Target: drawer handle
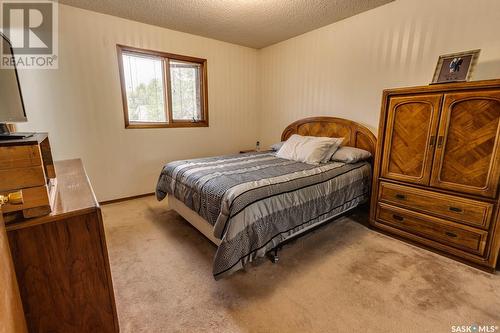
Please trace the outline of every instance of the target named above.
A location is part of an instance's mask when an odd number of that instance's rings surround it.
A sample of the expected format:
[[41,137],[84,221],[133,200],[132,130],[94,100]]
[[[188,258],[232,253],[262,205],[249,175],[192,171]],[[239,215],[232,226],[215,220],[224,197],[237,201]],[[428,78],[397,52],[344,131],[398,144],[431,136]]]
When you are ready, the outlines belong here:
[[450,206],[449,209],[450,211],[460,213],[464,211],[462,209],[458,207]]
[[444,136],[440,136],[438,137],[437,148],[442,148],[444,139]]
[[429,146],[432,147],[435,145],[436,141],[436,136],[432,135],[430,138]]
[[399,221],[403,221],[404,219],[402,216],[394,214],[393,217],[394,219]]
[[458,236],[454,233],[450,232],[445,232],[446,235],[450,237],[456,238]]
[[5,204],[9,203],[13,205],[18,205],[23,204],[23,195],[22,191],[19,191],[11,193],[4,195],[0,195],[0,208]]
[[396,194],[395,196],[397,199],[404,200],[406,199],[406,196],[402,194]]

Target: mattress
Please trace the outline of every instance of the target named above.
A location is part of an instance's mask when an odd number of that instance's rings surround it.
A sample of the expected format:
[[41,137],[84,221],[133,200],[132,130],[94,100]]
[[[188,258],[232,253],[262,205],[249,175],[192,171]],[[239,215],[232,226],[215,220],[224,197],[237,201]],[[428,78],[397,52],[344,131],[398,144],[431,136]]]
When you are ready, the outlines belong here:
[[322,221],[326,221],[366,201],[369,195],[371,180],[371,168],[369,163],[365,162],[350,164],[336,162],[314,165],[278,158],[273,152],[240,154],[171,162],[163,167],[157,184],[156,193],[158,200],[162,200],[168,195],[174,196],[212,225],[214,237],[221,240],[215,256],[213,266],[213,275],[217,280],[242,268],[248,263],[263,255],[288,237]]

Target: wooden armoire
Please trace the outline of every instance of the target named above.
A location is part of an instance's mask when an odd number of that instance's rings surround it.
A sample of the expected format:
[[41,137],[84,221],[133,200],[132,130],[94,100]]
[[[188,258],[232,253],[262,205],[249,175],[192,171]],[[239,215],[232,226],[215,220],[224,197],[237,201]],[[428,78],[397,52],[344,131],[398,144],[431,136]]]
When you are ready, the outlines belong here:
[[370,219],[372,225],[388,233],[461,261],[494,272],[499,253],[500,241],[499,185],[500,175],[500,80],[482,81],[444,84],[385,90],[383,96],[377,150],[374,166]]

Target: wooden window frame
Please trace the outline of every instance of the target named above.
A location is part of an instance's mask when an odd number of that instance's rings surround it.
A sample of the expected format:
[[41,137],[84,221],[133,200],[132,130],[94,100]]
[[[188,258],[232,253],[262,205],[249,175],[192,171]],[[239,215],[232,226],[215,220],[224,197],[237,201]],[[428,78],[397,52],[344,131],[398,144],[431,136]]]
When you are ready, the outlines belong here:
[[[208,104],[208,90],[207,67],[207,60],[200,58],[150,50],[133,47],[117,44],[118,62],[125,126],[126,129],[163,128],[203,127],[209,127]],[[166,122],[138,122],[129,120],[128,105],[124,72],[123,67],[123,55],[128,53],[158,58],[162,58],[163,82],[164,93]],[[199,64],[201,76],[200,81],[200,92],[201,96],[200,101],[202,119],[197,121],[183,120],[174,120],[172,114],[172,100],[170,76],[170,65],[169,60],[173,60]]]

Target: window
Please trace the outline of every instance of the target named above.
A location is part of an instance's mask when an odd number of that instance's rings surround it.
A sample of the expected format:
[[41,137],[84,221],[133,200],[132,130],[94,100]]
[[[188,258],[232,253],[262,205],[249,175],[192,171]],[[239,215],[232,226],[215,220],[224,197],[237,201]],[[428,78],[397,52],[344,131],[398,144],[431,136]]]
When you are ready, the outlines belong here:
[[208,127],[207,86],[206,60],[197,58],[140,49],[118,45],[118,55],[125,123],[126,128],[191,127]]

